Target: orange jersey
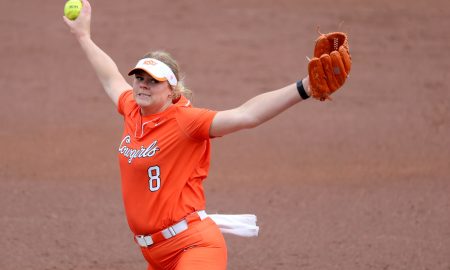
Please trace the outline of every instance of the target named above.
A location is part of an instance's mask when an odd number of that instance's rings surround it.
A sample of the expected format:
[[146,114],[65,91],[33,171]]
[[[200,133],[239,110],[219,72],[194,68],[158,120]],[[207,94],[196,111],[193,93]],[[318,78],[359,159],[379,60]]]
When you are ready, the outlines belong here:
[[118,110],[124,117],[124,130],[118,151],[122,184],[122,190],[125,210],[129,226],[134,234],[144,235],[154,233],[172,225],[194,211],[205,209],[205,200],[202,182],[208,174],[210,157],[210,144],[209,129],[216,112],[210,110],[191,107],[188,100],[183,98],[163,112],[146,116],[141,115],[140,108],[133,99],[132,91],[126,91],[119,98]]

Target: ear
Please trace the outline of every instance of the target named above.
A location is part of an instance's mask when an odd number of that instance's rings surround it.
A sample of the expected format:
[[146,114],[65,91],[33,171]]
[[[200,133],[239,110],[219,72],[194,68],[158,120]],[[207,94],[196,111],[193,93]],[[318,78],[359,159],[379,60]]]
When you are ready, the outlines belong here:
[[168,96],[169,98],[173,98],[175,96],[173,86],[169,84],[170,92]]

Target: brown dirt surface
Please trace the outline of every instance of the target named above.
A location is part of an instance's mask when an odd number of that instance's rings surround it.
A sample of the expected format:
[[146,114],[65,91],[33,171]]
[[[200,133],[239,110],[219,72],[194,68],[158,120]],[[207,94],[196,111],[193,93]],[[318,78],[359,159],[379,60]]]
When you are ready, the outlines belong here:
[[[348,31],[353,62],[351,75],[343,89],[333,95],[332,103],[307,100],[260,127],[214,140],[210,175],[205,184],[209,213],[254,213],[259,217],[260,237],[250,239],[226,236],[229,250],[229,269],[365,269],[450,270],[450,93],[447,81],[450,68],[450,2],[443,0],[390,1],[346,0],[339,1],[287,0],[143,1],[93,1],[92,37],[115,60],[124,75],[147,50],[166,49],[180,61],[188,84],[195,92],[196,106],[220,110],[237,106],[256,94],[281,87],[306,75],[306,57],[311,55],[318,25],[322,32]],[[0,161],[0,269],[146,269],[146,264],[127,226],[122,203],[116,153],[121,133],[121,119],[102,89],[80,48],[62,20],[63,1],[15,1],[3,1],[0,19],[1,98]]]

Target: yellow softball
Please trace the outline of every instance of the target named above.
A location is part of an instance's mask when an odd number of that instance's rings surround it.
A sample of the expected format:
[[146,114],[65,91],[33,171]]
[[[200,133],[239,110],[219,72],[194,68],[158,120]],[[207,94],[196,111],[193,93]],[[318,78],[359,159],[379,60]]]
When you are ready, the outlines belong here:
[[75,20],[79,15],[82,8],[82,2],[79,0],[68,0],[65,5],[64,8],[64,14],[67,18],[71,20]]

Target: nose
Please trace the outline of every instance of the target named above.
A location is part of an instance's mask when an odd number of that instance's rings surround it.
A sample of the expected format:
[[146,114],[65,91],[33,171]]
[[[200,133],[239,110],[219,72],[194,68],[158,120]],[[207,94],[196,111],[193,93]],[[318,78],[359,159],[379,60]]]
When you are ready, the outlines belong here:
[[142,89],[148,89],[150,88],[148,83],[145,81],[140,81],[139,83],[139,87]]

